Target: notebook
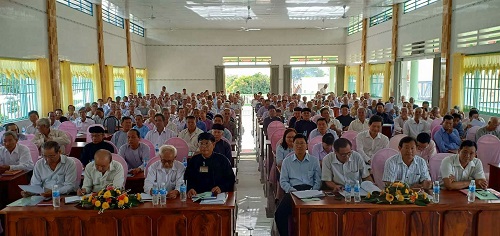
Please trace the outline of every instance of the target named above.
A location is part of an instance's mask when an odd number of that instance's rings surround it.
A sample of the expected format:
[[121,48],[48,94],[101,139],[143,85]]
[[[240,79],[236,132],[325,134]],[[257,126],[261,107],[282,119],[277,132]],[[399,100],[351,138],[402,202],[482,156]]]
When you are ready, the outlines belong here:
[[226,200],[227,200],[228,194],[226,193],[220,193],[214,198],[203,199],[200,203],[201,204],[225,204]]
[[296,191],[291,193],[296,196],[298,198],[303,199],[314,198],[326,196],[325,195],[322,191],[318,190],[305,190],[303,191]]
[[199,200],[211,199],[215,199],[218,197],[212,194],[214,193],[210,192],[203,192],[205,193],[200,193],[192,197],[193,202],[195,202]]
[[[489,188],[485,190],[483,189],[476,189],[476,191],[475,195],[478,199],[483,200],[496,200],[500,199],[500,192],[490,188]],[[467,195],[468,193],[468,189],[463,189],[459,191]]]
[[9,171],[5,171],[2,175],[7,176],[15,175],[20,173],[24,170],[7,170]]

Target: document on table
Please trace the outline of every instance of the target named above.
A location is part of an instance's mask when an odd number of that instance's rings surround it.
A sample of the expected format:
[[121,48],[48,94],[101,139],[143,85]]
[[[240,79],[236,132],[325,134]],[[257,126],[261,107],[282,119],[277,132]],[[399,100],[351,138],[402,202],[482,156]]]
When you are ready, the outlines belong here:
[[324,193],[322,191],[318,190],[306,190],[302,191],[298,191],[292,192],[292,194],[301,199],[310,198],[324,197]]
[[224,204],[226,202],[228,195],[227,197],[227,193],[219,193],[215,199],[204,199],[199,203],[202,204]]
[[46,191],[40,186],[24,185],[19,185],[19,186],[22,190],[30,193],[39,194],[43,193]]
[[[64,200],[66,204],[79,202],[80,201],[82,200],[82,196],[67,196],[69,197],[65,197]],[[88,196],[87,194],[86,196]]]
[[141,197],[142,201],[152,201],[152,196],[149,194],[145,193],[141,193]]
[[205,193],[200,193],[192,197],[193,202],[195,202],[201,199],[203,200],[208,199],[216,199],[217,197],[218,196],[213,196],[213,193],[211,192],[203,192]]
[[22,198],[17,200],[7,205],[8,207],[27,206],[34,206],[43,201],[45,198],[41,196],[30,196],[32,197]]
[[[360,185],[360,196],[367,196],[368,193],[372,193],[372,192],[376,191],[380,192],[381,191],[373,182],[369,181],[363,181]],[[341,191],[340,194],[345,197],[346,192],[345,191]],[[351,188],[353,188],[352,186]],[[353,189],[352,190],[353,192]]]

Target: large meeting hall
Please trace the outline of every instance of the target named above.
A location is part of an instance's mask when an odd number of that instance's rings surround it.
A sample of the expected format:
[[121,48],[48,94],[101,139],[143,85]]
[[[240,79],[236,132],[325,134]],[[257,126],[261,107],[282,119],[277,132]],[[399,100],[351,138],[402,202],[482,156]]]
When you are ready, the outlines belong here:
[[500,0],[0,0],[0,182],[0,236],[172,235],[271,235],[276,236],[389,235],[499,235],[497,225],[500,212]]

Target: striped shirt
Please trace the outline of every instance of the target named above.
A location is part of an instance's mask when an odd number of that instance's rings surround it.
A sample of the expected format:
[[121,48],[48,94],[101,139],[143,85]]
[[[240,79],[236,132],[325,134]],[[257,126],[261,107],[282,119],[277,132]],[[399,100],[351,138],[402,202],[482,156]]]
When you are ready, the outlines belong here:
[[75,162],[64,155],[60,155],[60,161],[54,170],[52,170],[44,158],[36,162],[31,180],[30,185],[35,186],[39,186],[46,189],[52,189],[54,185],[58,185],[61,194],[66,194],[76,190],[76,167]]
[[425,180],[431,180],[429,172],[427,166],[426,161],[422,158],[418,156],[414,156],[412,163],[408,166],[404,163],[401,155],[397,154],[389,158],[385,163],[384,172],[382,180],[385,182],[391,182],[400,181],[406,183],[411,186],[422,182]]
[[327,155],[323,158],[322,165],[322,181],[332,181],[336,184],[345,185],[346,181],[355,182],[353,181],[358,181],[362,182],[362,178],[367,178],[370,174],[368,168],[360,154],[354,151],[353,151],[351,155],[346,163],[341,163],[337,158],[335,153],[331,153]]

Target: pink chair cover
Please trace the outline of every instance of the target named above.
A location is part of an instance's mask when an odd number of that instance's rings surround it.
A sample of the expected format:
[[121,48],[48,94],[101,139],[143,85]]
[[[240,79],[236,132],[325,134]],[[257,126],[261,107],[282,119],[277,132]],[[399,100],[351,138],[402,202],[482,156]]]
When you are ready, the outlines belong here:
[[435,127],[431,130],[431,137],[434,141],[434,135],[442,126],[443,125],[439,125]]
[[150,157],[148,158],[152,158],[156,156],[155,145],[154,147],[153,143],[146,139],[142,139],[139,141],[145,144],[149,147],[150,151]]
[[408,135],[403,134],[400,134],[393,136],[390,140],[389,144],[389,148],[391,148],[395,150],[399,150],[399,143],[401,139],[407,136]]
[[315,137],[312,139],[308,141],[308,151],[310,154],[314,146],[315,145],[322,142],[322,137],[321,135],[316,137]]
[[430,158],[429,163],[429,170],[432,181],[436,181],[441,179],[440,173],[440,169],[441,163],[444,158],[448,156],[453,155],[452,153],[437,153]]
[[110,141],[106,140],[104,140],[105,142],[111,144],[113,146],[114,150],[114,154],[118,154],[118,149],[115,144]]
[[153,124],[149,123],[148,124],[144,123],[144,125],[148,127],[149,130],[153,130],[154,126]]
[[431,124],[430,129],[431,130],[435,129],[433,128],[439,126],[440,126],[443,120],[443,118],[439,118],[434,120],[433,121]]
[[71,134],[72,142],[75,142],[78,131],[77,127],[76,126],[73,122],[69,121],[64,121],[66,122],[62,122],[58,129],[62,131],[70,132],[68,133]]
[[355,131],[348,131],[344,132],[341,136],[341,138],[345,138],[349,140],[352,144],[352,148],[350,149],[355,150],[356,150],[356,137],[358,133]]
[[487,177],[490,175],[486,174],[490,171],[489,165],[490,163],[495,164],[500,162],[500,141],[496,136],[488,134],[485,135],[480,137],[477,143],[478,148],[477,153],[477,157],[481,160],[483,167],[483,169]]
[[33,164],[37,164],[36,163],[40,157],[40,153],[36,145],[30,141],[28,140],[21,140],[23,141],[19,141],[18,143],[27,147],[30,151],[30,153],[32,158]]
[[312,117],[311,120],[315,123],[316,123],[318,119],[322,117],[321,115],[316,115]]
[[274,121],[270,123],[267,128],[267,134],[269,138],[269,135],[273,133],[275,129],[276,130],[281,128],[285,128],[285,127],[284,123],[283,123],[279,121]]
[[160,161],[160,157],[159,156],[155,156],[157,157],[152,158],[148,163],[144,171],[145,175],[145,177],[147,177],[149,168],[153,163]]
[[181,161],[181,163],[184,157],[188,157],[189,152],[189,148],[187,143],[186,141],[182,139],[177,137],[174,137],[169,139],[164,143],[168,145],[173,145],[177,150],[177,155],[176,160]]
[[90,128],[92,127],[99,126],[103,128],[104,130],[104,126],[100,124],[95,124],[91,125],[87,128],[86,133],[86,143],[90,143],[92,141],[90,132],[89,131]]
[[476,138],[475,138],[477,130],[482,127],[478,126],[474,126],[472,127],[467,130],[466,139],[466,140],[475,141],[476,141]]
[[278,141],[283,138],[283,137],[285,130],[286,129],[277,129],[269,136],[270,138],[272,151],[275,153],[276,151]]
[[74,161],[76,168],[77,175],[76,178],[76,186],[80,186],[81,182],[82,174],[84,168],[83,165],[80,160],[74,157],[68,157]]
[[113,153],[112,155],[112,159],[120,163],[122,166],[124,170],[124,181],[123,185],[124,187],[126,182],[128,171],[128,165],[125,160],[124,158],[117,154]]
[[391,148],[383,148],[375,153],[371,159],[371,163],[372,171],[375,183],[379,188],[383,189],[385,186],[384,182],[382,181],[385,165],[386,160],[395,155],[399,154],[399,152]]
[[26,134],[25,136],[29,142],[30,141],[33,140],[35,136],[34,134]]
[[74,135],[69,132],[71,131],[60,130],[63,131],[64,131],[70,140],[71,141],[70,143],[66,145],[64,151],[66,152],[63,154],[69,155],[71,151],[73,145],[76,139],[76,137],[72,136]]

